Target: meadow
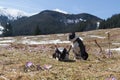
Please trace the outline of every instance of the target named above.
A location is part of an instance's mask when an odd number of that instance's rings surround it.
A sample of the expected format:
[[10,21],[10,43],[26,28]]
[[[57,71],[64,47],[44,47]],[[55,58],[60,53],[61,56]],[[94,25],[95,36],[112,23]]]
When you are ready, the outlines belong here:
[[[96,30],[92,31],[80,32],[76,32],[76,34],[82,38],[83,38],[83,43],[85,44],[87,52],[88,52],[89,56],[88,60],[84,61],[85,60],[77,60],[74,62],[62,62],[52,58],[52,54],[54,53],[55,48],[55,44],[62,47],[66,47],[68,49],[71,43],[67,40],[68,33],[64,34],[58,34],[44,35],[30,36],[26,36],[6,37],[1,37],[0,40],[0,80],[105,80],[110,77],[112,76],[118,80],[120,80],[120,32],[120,28],[113,28],[115,29]],[[49,69],[38,70],[36,69],[25,72],[24,69],[26,62],[31,62],[35,64],[33,65],[39,65],[44,68],[44,65],[49,65],[53,66]],[[70,54],[70,59],[73,60],[73,53],[71,49]],[[109,40],[108,37],[108,33],[110,34]],[[109,51],[110,48],[110,53]]]

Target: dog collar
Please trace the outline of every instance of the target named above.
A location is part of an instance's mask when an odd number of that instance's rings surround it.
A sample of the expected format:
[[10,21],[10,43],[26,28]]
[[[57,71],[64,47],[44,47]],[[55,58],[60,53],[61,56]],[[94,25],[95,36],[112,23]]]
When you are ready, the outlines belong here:
[[77,35],[75,38],[70,40],[71,42],[75,42],[77,38],[79,38]]

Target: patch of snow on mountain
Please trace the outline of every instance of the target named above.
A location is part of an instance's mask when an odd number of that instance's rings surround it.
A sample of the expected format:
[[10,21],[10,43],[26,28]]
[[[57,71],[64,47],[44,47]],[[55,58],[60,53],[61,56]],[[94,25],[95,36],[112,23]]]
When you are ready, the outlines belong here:
[[60,12],[61,13],[68,14],[68,12],[58,9],[54,9],[53,11]]
[[75,23],[78,23],[81,22],[77,19],[76,18]]
[[3,32],[4,27],[3,26],[2,27],[0,23],[0,36]]
[[75,23],[76,24],[82,21],[86,22],[87,21],[81,18],[79,19],[67,19],[67,23],[70,24],[74,24]]
[[3,30],[4,28],[4,27],[0,25],[0,30]]
[[100,22],[97,22],[97,30],[99,28],[100,24]]
[[31,16],[31,14],[29,14],[23,11],[15,9],[9,8],[0,7],[0,15],[5,16],[9,17],[7,18],[11,20],[17,20],[15,19],[20,18],[24,16]]
[[78,20],[83,21],[83,19],[81,18]]
[[74,22],[74,20],[68,19],[67,22],[69,24],[73,24]]
[[85,20],[81,18],[78,20],[86,22],[86,20]]

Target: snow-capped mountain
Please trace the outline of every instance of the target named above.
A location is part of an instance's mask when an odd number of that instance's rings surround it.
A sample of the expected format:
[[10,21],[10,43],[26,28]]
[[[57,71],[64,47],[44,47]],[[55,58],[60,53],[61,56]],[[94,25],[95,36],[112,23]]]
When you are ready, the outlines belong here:
[[59,33],[74,32],[72,31],[76,32],[83,31],[92,30],[96,29],[97,24],[96,23],[101,21],[103,20],[93,15],[87,13],[73,14],[64,14],[66,13],[50,10],[44,10],[37,14],[30,17],[28,17],[24,19],[19,19],[13,22],[12,25],[14,28],[14,33],[13,33],[15,36],[20,35],[24,35],[37,34],[39,33],[34,33],[39,31],[41,35],[42,34],[48,34]]
[[24,16],[28,16],[27,17],[32,15],[30,14],[29,14],[23,11],[15,9],[9,8],[0,7],[0,16],[5,16],[10,20],[15,20]]
[[13,33],[12,34],[13,36],[24,35],[33,35],[38,33],[36,33],[37,31],[35,30],[40,30],[40,34],[48,34],[59,33],[63,33],[77,31],[77,32],[79,31],[83,31],[96,29],[96,22],[102,21],[103,20],[93,15],[87,13],[73,14],[69,14],[66,12],[59,9],[51,10],[46,10],[42,11],[39,13],[29,14],[23,11],[14,9],[0,7],[0,21],[1,25],[0,32],[1,30],[0,34],[2,34],[3,30],[4,27],[5,29],[6,24],[9,23],[10,23],[13,29]]
[[68,14],[68,12],[58,9],[54,9],[53,11],[59,12],[64,14]]

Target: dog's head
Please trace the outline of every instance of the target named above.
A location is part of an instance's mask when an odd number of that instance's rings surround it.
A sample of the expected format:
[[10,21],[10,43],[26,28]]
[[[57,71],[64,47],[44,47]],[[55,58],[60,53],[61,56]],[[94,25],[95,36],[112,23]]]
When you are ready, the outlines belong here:
[[52,56],[54,57],[52,58],[58,58],[59,59],[61,53],[60,52],[58,49],[56,49]]
[[70,41],[76,37],[75,32],[71,32],[73,33],[70,33],[68,37]]

